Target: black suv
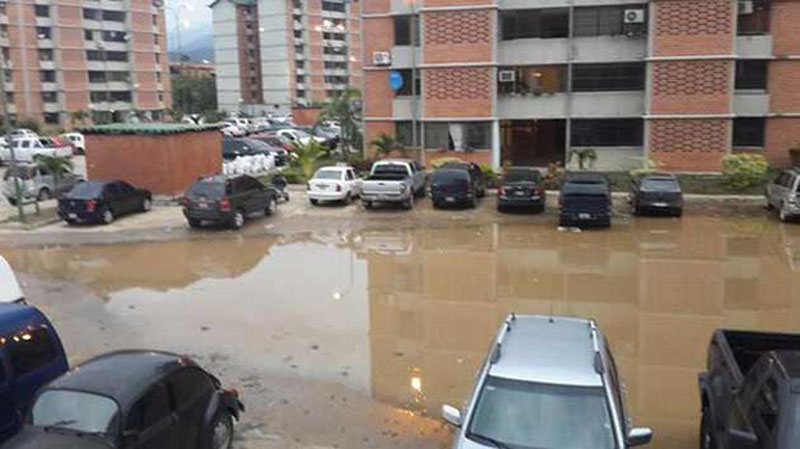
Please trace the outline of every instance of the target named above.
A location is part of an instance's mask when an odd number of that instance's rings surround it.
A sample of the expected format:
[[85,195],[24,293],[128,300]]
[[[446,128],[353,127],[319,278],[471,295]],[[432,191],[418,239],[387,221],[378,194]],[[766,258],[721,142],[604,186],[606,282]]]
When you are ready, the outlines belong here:
[[471,208],[477,207],[477,194],[476,187],[471,176],[468,171],[460,169],[445,168],[441,168],[435,171],[431,178],[430,185],[430,194],[434,208],[440,208],[446,205],[466,205]]
[[487,187],[487,180],[479,164],[471,162],[464,162],[450,161],[452,162],[447,162],[440,167],[444,169],[451,169],[464,170],[468,172],[470,176],[470,180],[476,193],[477,197],[481,198],[485,196]]
[[277,211],[277,204],[280,193],[273,185],[265,185],[257,179],[247,175],[240,175],[235,177],[214,176],[201,178],[190,186],[182,200],[183,212],[188,221],[190,227],[196,228],[205,222],[210,222],[220,224],[226,224],[236,229],[242,228],[246,217],[255,213],[263,213],[267,216],[272,215]]
[[611,221],[612,198],[610,184],[607,177],[598,173],[569,173],[561,188],[560,197],[560,218],[559,222],[561,226],[592,225],[603,227],[610,227]]

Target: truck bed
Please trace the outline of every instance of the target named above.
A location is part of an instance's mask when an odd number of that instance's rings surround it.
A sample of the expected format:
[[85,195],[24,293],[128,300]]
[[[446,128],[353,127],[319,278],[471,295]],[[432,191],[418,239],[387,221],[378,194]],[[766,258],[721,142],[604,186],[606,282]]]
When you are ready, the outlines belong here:
[[775,350],[800,350],[800,334],[794,334],[725,330],[721,330],[716,333],[714,338],[718,343],[725,358],[734,362],[731,368],[737,381],[741,381],[745,375],[756,362],[763,353]]

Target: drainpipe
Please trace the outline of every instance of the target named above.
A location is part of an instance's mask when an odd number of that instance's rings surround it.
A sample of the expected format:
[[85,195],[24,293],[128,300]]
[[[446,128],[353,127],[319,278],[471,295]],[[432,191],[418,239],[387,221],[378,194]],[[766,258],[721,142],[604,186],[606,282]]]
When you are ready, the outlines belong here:
[[572,102],[573,104],[572,81],[572,75],[573,63],[575,55],[574,40],[574,0],[569,0],[568,4],[569,6],[568,40],[567,71],[566,124],[564,167],[568,165],[569,152],[571,148]]

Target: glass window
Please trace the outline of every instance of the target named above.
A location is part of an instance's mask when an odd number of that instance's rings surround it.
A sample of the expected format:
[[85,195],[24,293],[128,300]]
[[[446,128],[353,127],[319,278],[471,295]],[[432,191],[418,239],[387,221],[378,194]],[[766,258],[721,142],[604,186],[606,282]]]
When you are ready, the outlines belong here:
[[770,30],[770,0],[749,0],[753,6],[752,11],[748,12],[739,11],[737,18],[738,25],[737,32],[740,35],[752,35],[769,34]]
[[745,90],[766,90],[767,86],[768,60],[736,60],[736,69],[735,88]]
[[[395,123],[395,133],[397,141],[407,147],[416,147],[413,141],[413,130],[412,121],[399,121]],[[422,122],[417,121],[417,142],[421,142],[422,126]]]
[[36,30],[38,39],[43,40],[48,39],[52,39],[52,31],[50,27],[36,27]]
[[349,180],[354,180],[355,178],[354,174],[352,170],[347,170],[346,175],[346,179]]
[[88,8],[84,8],[83,11],[83,18],[89,20],[98,20],[98,19],[100,15],[100,10],[96,9]]
[[121,51],[106,51],[106,60],[111,61],[124,62],[128,62],[128,56],[127,52]]
[[51,70],[44,70],[40,71],[40,81],[43,82],[55,82],[56,78],[55,71]]
[[9,359],[12,371],[17,376],[24,375],[48,364],[52,362],[57,358],[58,354],[56,350],[49,331],[46,327],[22,332],[8,339],[6,349]]
[[109,94],[109,101],[122,102],[130,102],[132,97],[130,91],[110,91]]
[[97,198],[101,195],[104,185],[105,184],[93,182],[83,182],[75,185],[70,191],[68,195],[70,198],[79,199],[93,199]]
[[323,1],[322,4],[322,11],[326,11],[345,12],[345,3],[327,1]]
[[106,82],[106,72],[94,71],[89,71],[88,75],[90,84],[91,83]]
[[632,8],[630,6],[620,5],[608,6],[576,8],[574,12],[573,27],[574,25],[574,36],[579,37],[609,35],[619,35],[624,33],[624,10]]
[[102,19],[108,21],[124,22],[127,14],[123,11],[107,10],[102,10]]
[[320,170],[315,174],[314,179],[335,180],[341,180],[343,172],[338,170]]
[[49,17],[50,15],[50,9],[48,5],[34,5],[34,8],[36,17]]
[[513,448],[580,448],[611,449],[615,447],[615,440],[603,388],[552,385],[498,378],[488,376],[478,399],[466,437],[480,443],[489,443],[493,440]]
[[420,72],[418,69],[415,74],[415,81],[416,86],[412,85],[412,73],[415,72],[411,69],[400,69],[395,71],[400,73],[403,79],[403,85],[400,90],[396,91],[395,94],[397,96],[411,96],[414,92],[418,97],[421,93],[421,85]]
[[42,61],[53,61],[53,50],[51,49],[40,49],[38,50],[39,56],[39,60]]
[[[208,394],[214,387],[207,375],[196,369],[192,368],[187,368],[179,371],[174,374],[169,378],[168,383],[172,390],[175,401],[176,408],[180,410],[188,406],[198,399]],[[257,184],[261,184],[256,180],[251,180]],[[258,189],[258,186],[253,187]]]
[[501,35],[503,40],[530,38],[566,38],[569,34],[569,8],[549,8],[547,9],[529,9],[501,11],[500,19],[502,31]]
[[[187,197],[194,198],[202,197],[211,198],[218,198],[224,196],[225,192],[225,185],[221,182],[209,180],[203,180],[193,183],[192,185],[187,193]],[[227,148],[229,152],[233,152],[233,148]]]
[[131,409],[128,415],[125,429],[130,430],[143,431],[151,427],[165,418],[171,413],[171,409],[169,397],[167,390],[161,383],[154,387],[138,401]]
[[491,127],[489,122],[450,122],[448,123],[425,123],[425,144],[427,149],[442,149],[454,151],[477,150],[485,150],[491,148]]
[[[547,66],[501,67],[498,72],[498,93],[503,94],[534,95],[549,94],[566,91],[567,77],[567,68],[563,65],[551,65]],[[509,81],[509,76],[508,72],[513,72],[513,79]]]
[[765,118],[735,118],[733,124],[733,147],[752,147],[763,148],[765,139]]
[[609,146],[643,146],[643,119],[576,119],[572,121],[571,138],[571,143],[573,147],[588,146],[596,146],[600,147]]
[[407,46],[412,45],[412,22],[413,24],[414,30],[413,37],[414,39],[413,46],[420,46],[420,35],[419,16],[404,15],[400,16],[394,16],[395,46]]
[[64,428],[87,433],[111,433],[114,429],[119,409],[115,401],[107,397],[86,392],[67,390],[54,390],[46,390],[37,399],[31,411],[32,425],[41,427],[50,426],[60,428]]
[[572,91],[577,92],[606,91],[631,91],[644,90],[645,84],[645,63],[613,63],[611,64],[579,64],[573,66],[573,82]]
[[506,173],[503,178],[504,182],[512,183],[523,182],[530,182],[539,183],[541,180],[541,175],[538,171],[534,169],[524,168],[515,168],[511,167]]
[[57,93],[55,92],[41,92],[41,97],[43,102],[46,103],[54,103],[58,101],[57,98]]

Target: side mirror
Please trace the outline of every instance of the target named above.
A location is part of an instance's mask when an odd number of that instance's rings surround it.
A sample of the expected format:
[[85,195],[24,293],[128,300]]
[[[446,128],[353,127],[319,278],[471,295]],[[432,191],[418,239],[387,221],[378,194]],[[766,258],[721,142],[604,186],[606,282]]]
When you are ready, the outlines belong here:
[[753,432],[734,429],[730,429],[728,432],[728,447],[732,449],[756,449],[758,446],[758,438]]
[[645,445],[651,442],[653,434],[652,429],[645,427],[640,427],[631,429],[626,439],[628,446],[636,446]]
[[452,425],[456,427],[460,427],[462,423],[461,419],[461,415],[460,411],[456,408],[449,405],[442,405],[442,415],[445,421]]

